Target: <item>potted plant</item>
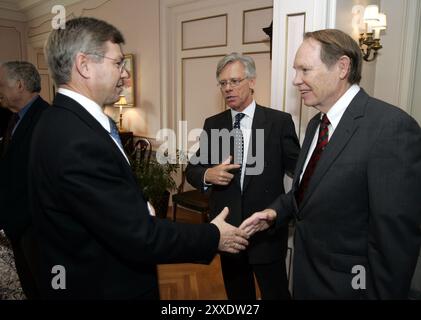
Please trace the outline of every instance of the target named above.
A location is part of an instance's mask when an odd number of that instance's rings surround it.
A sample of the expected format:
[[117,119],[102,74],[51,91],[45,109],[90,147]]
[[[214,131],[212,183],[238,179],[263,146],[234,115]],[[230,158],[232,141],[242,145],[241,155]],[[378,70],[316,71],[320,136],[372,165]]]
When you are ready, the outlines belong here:
[[156,157],[151,157],[150,161],[141,160],[142,158],[139,154],[135,154],[134,161],[132,161],[132,167],[140,187],[144,195],[151,203],[155,207],[156,216],[162,218],[166,218],[167,214],[170,194],[170,192],[176,189],[176,183],[173,177],[179,167],[179,163],[173,163],[170,161],[157,160]]

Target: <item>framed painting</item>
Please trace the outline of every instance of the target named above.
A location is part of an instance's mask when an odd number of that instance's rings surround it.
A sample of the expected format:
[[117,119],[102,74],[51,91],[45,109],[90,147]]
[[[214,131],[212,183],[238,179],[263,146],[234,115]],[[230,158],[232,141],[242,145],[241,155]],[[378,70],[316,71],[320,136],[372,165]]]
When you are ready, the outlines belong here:
[[127,106],[134,107],[135,105],[135,84],[134,59],[134,55],[132,54],[125,54],[124,57],[126,63],[125,64],[125,68],[129,74],[129,79],[125,80],[124,86],[123,90],[121,94],[125,96],[127,102]]

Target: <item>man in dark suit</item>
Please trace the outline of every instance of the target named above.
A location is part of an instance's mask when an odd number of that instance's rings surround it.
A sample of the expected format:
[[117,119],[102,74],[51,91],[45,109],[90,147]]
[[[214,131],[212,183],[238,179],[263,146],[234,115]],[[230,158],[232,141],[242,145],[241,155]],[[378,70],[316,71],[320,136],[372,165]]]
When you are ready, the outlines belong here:
[[208,225],[193,225],[173,223],[152,217],[147,203],[136,181],[122,147],[115,124],[103,111],[103,107],[117,102],[129,75],[124,66],[124,56],[122,52],[123,36],[115,27],[103,21],[92,18],[82,17],[67,21],[64,29],[53,30],[48,39],[45,50],[51,74],[59,88],[52,107],[45,111],[34,134],[30,158],[30,197],[40,250],[40,283],[43,297],[63,299],[159,299],[156,263],[210,262],[218,249],[236,253],[247,245],[244,233],[223,221],[229,211],[225,210]]
[[0,67],[0,99],[2,107],[10,110],[13,114],[3,141],[4,145],[3,155],[0,159],[0,193],[1,201],[0,228],[4,230],[12,245],[18,275],[24,292],[28,299],[39,298],[39,293],[35,282],[36,262],[36,249],[32,234],[33,230],[30,216],[28,200],[28,163],[30,143],[33,131],[42,113],[49,105],[39,95],[41,88],[40,76],[34,65],[28,62],[13,61],[4,63]]
[[306,34],[295,58],[294,66],[296,73],[294,84],[300,92],[305,104],[321,111],[309,123],[299,158],[291,192],[281,196],[266,210],[256,213],[240,226],[250,233],[267,229],[275,218],[275,228],[291,216],[296,219],[293,294],[296,299],[407,299],[411,280],[417,260],[421,239],[420,227],[421,219],[421,130],[415,120],[398,108],[371,97],[358,86],[361,76],[362,57],[357,43],[348,35],[338,30],[321,30]]
[[[210,188],[210,216],[215,217],[219,210],[227,206],[231,213],[227,221],[239,227],[242,221],[257,210],[261,210],[273,202],[280,193],[284,193],[283,179],[286,172],[293,174],[299,151],[299,144],[292,119],[289,114],[256,104],[253,97],[256,75],[255,65],[252,58],[235,53],[226,56],[218,63],[216,75],[223,96],[230,109],[206,119],[197,156],[191,160],[186,169],[186,177],[190,184],[201,190]],[[256,235],[250,242],[248,249],[239,255],[221,254],[221,264],[226,292],[229,299],[256,299],[254,276],[255,275],[263,299],[289,299],[289,294],[285,263],[288,235],[288,224],[274,232],[267,232]],[[213,139],[215,132],[222,135],[231,133],[234,141],[228,146],[218,145],[218,139]],[[241,143],[236,147],[236,133],[240,134]],[[220,158],[212,159],[218,152]],[[231,152],[223,155],[223,149]],[[235,164],[230,164],[229,155]],[[230,137],[226,137],[225,141],[229,143]]]

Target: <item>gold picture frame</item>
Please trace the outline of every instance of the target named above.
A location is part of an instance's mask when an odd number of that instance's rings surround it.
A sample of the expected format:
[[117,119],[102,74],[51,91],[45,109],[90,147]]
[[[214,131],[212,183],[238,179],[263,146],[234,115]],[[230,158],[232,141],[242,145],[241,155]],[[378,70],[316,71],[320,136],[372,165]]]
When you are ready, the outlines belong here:
[[124,57],[125,62],[126,60],[125,67],[125,68],[129,74],[130,77],[127,79],[125,81],[123,90],[121,94],[125,96],[127,102],[127,106],[134,107],[135,105],[135,87],[136,89],[135,82],[135,76],[134,59],[134,55],[132,54],[125,54]]

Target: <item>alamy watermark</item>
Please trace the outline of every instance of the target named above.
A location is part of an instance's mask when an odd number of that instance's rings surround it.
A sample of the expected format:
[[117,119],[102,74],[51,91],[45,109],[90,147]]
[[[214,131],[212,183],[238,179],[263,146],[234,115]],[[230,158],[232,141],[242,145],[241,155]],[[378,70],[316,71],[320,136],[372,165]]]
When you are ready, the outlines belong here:
[[66,288],[66,270],[64,266],[60,265],[54,265],[51,272],[54,276],[52,278],[51,283],[51,287],[55,290],[65,290]]
[[[217,165],[228,158],[233,148],[233,143],[235,134],[234,130],[222,129],[210,129],[208,132],[201,129],[194,129],[187,133],[187,121],[179,121],[179,133],[178,138],[175,131],[167,128],[159,130],[156,136],[157,143],[160,143],[156,153],[156,158],[159,163],[163,164],[167,163],[176,164],[176,163],[185,164],[188,162],[194,165],[200,164],[203,165]],[[258,175],[262,173],[264,168],[265,151],[264,140],[264,129],[243,130],[243,132],[250,136],[247,155],[244,155],[246,161],[247,175]],[[234,152],[233,159],[233,163],[239,163],[238,155]],[[194,144],[191,147],[187,147],[189,142]],[[200,153],[196,152],[200,147]],[[252,134],[255,137],[251,138]]]
[[352,269],[352,274],[357,274],[352,278],[352,282],[351,284],[353,289],[356,290],[365,290],[366,288],[366,270],[364,266],[360,265],[355,265]]
[[54,5],[51,10],[51,14],[57,14],[52,18],[51,25],[54,30],[63,29],[65,29],[66,17],[66,10],[64,6],[62,5]]

